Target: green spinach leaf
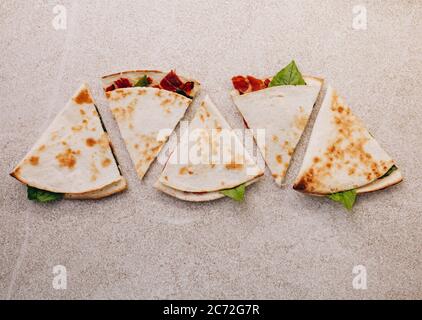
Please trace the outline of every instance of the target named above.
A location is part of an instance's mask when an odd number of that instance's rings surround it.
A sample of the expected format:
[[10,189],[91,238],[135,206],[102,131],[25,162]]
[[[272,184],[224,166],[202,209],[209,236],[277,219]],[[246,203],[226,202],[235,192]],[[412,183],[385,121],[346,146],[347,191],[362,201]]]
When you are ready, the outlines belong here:
[[189,95],[184,91],[181,89],[176,89],[176,90],[175,92],[186,97],[190,99],[193,99],[193,97]]
[[394,164],[383,176],[378,179],[382,179],[385,178],[389,176],[395,171],[398,169]]
[[350,190],[329,195],[328,194],[328,198],[336,202],[338,202],[342,203],[345,208],[349,210],[351,210],[356,200],[357,196],[356,190],[352,189],[354,190]]
[[63,199],[64,194],[60,193],[56,193],[39,189],[35,188],[36,187],[27,186],[27,195],[29,200],[31,200],[44,203]]
[[245,185],[243,184],[233,189],[230,189],[222,190],[219,192],[223,194],[226,196],[231,198],[236,201],[240,201],[239,202],[244,200],[245,190]]

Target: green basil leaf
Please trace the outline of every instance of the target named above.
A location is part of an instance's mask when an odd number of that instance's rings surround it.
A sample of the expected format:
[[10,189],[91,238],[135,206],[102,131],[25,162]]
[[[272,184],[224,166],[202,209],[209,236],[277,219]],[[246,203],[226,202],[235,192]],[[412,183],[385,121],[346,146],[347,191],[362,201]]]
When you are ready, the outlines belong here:
[[292,62],[275,75],[269,85],[269,87],[285,85],[306,85],[306,83],[303,78],[294,60]]
[[139,79],[135,84],[134,87],[148,87],[149,85],[148,77],[145,75]]
[[397,168],[394,164],[383,176],[378,179],[382,179],[385,178],[389,176],[395,171],[399,168],[398,167]]
[[356,190],[351,190],[332,194],[327,196],[329,197],[328,198],[336,202],[338,202],[342,203],[345,208],[349,210],[351,210],[356,200],[357,196]]
[[245,185],[243,184],[233,189],[230,189],[222,190],[219,192],[223,194],[226,196],[231,198],[236,201],[240,201],[239,202],[244,200],[245,190]]
[[35,188],[36,187],[27,186],[27,195],[29,200],[31,200],[44,203],[63,199],[64,194],[60,193],[56,193],[39,189]]

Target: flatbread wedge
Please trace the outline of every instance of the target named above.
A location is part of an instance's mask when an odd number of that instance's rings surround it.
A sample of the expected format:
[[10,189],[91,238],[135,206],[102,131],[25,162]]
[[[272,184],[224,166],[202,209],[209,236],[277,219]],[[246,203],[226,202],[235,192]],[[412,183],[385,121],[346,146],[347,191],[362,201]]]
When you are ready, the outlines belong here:
[[[268,87],[265,86],[265,81],[269,84],[272,78],[268,78],[263,81],[264,85],[258,90],[249,89],[248,93],[237,90],[233,90],[231,93],[234,103],[241,114],[247,127],[251,129],[255,140],[260,151],[277,185],[281,187],[290,164],[292,156],[307,124],[311,113],[319,95],[323,83],[322,79],[314,77],[303,77],[307,85],[284,85]],[[249,82],[253,83],[257,83],[258,79],[248,76]],[[233,81],[235,87],[239,80],[234,78]]]
[[117,122],[122,136],[139,178],[142,179],[166,142],[168,138],[184,115],[192,100],[200,90],[199,82],[179,76],[173,71],[166,73],[158,71],[144,70],[124,72],[103,77],[102,82],[113,116]]
[[396,184],[403,180],[402,174],[392,158],[385,152],[365,127],[362,121],[353,114],[350,108],[331,86],[329,86],[315,123],[301,169],[293,187],[295,190],[310,194],[323,196],[352,191],[357,194],[371,192],[383,189]]
[[23,159],[13,170],[11,175],[28,186],[28,190],[32,189],[40,192],[57,194],[69,199],[98,199],[125,190],[127,186],[125,178],[122,176],[112,149],[108,135],[104,128],[100,115],[87,85],[83,84],[77,91],[65,107],[56,117],[41,137]]
[[171,154],[155,186],[158,189],[174,197],[188,201],[206,201],[218,199],[227,195],[226,191],[248,186],[263,175],[263,170],[259,168],[247,151],[237,135],[220,113],[209,97],[207,96],[201,103],[186,132],[181,135],[181,139],[179,143]]
[[[169,187],[157,180],[154,186],[156,189],[181,200],[192,202],[203,202],[215,200],[220,199],[225,197],[225,195],[219,191],[198,193],[182,191]],[[259,177],[245,183],[245,187],[246,187],[258,181]]]

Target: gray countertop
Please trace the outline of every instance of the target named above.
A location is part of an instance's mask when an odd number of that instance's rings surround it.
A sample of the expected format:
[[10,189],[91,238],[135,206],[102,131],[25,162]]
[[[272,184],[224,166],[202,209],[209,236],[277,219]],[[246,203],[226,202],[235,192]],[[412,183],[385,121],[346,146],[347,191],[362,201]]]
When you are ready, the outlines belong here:
[[[68,298],[319,298],[422,298],[422,143],[421,134],[422,112],[422,1],[366,1],[367,30],[357,30],[352,27],[354,16],[353,7],[363,1],[222,1],[61,1],[67,12],[67,30],[56,30],[53,25],[55,1],[7,1],[0,3],[1,73],[0,190],[0,298],[26,299],[31,298],[59,299]],[[290,186],[298,171],[311,131],[308,127],[296,153],[284,187],[279,190],[267,170],[265,178],[248,189],[246,202],[239,204],[227,199],[199,204],[181,202],[157,191],[152,186],[163,166],[156,161],[142,182],[138,179],[101,90],[99,76],[130,69],[176,69],[199,80],[204,85],[200,98],[208,93],[231,125],[240,128],[243,123],[229,96],[232,75],[245,73],[263,76],[273,74],[294,58],[304,73],[323,77],[343,95],[380,143],[396,160],[405,175],[404,183],[387,190],[360,197],[351,214],[332,201],[307,197],[292,190]],[[25,187],[7,175],[83,81],[90,84],[129,184],[127,192],[99,201],[66,201],[43,205],[27,201]],[[363,265],[367,272],[367,290],[356,290],[352,285],[355,265]],[[67,290],[55,290],[53,268],[56,264],[66,266]],[[196,99],[188,115],[197,109],[200,99]]]

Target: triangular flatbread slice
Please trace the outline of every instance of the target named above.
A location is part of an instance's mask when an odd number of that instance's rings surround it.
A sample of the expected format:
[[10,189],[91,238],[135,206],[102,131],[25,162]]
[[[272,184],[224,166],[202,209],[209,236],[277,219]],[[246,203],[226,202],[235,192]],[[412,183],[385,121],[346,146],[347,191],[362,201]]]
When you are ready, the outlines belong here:
[[248,128],[252,129],[255,140],[274,178],[277,185],[281,186],[285,178],[293,154],[307,124],[309,118],[320,92],[323,83],[322,79],[311,77],[305,77],[306,85],[290,85],[276,86],[240,95],[237,90],[232,91],[233,101],[242,115]]
[[190,201],[205,201],[218,199],[225,196],[219,191],[235,188],[245,184],[245,186],[255,182],[257,178],[263,175],[263,170],[259,168],[238,137],[220,113],[208,96],[201,103],[199,108],[189,125],[188,130],[182,135],[181,140],[170,156],[164,169],[155,186],[162,191],[180,199]]
[[99,114],[87,85],[83,84],[64,108],[56,117],[33,147],[18,165],[14,169],[11,175],[28,186],[51,192],[65,194],[66,198],[83,199],[101,198],[126,189],[126,181],[121,174],[111,148],[109,137],[104,128]]
[[[328,87],[327,92],[316,120],[306,153],[298,176],[294,185],[294,190],[319,195],[326,195],[355,189],[358,194],[383,189],[399,182],[403,179],[393,160],[381,147],[365,127],[361,120],[357,118],[343,100],[332,87]],[[392,168],[397,169],[389,175],[385,176]]]
[[180,77],[172,71],[167,74],[159,71],[130,71],[103,77],[103,88],[109,101],[110,108],[118,124],[122,136],[140,179],[144,177],[150,166],[179,122],[183,117],[193,98],[200,91],[200,84],[196,81]]

